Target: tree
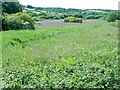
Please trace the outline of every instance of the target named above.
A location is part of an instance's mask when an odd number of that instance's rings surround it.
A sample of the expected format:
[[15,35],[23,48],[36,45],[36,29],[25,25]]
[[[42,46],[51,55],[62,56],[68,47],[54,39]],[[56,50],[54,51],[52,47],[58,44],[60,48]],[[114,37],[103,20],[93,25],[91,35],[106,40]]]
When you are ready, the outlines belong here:
[[35,8],[33,6],[29,5],[27,5],[27,8],[32,8],[30,9]]
[[22,12],[22,5],[18,3],[20,2],[3,2],[2,5],[2,11],[3,13],[7,13],[10,14],[11,13]]

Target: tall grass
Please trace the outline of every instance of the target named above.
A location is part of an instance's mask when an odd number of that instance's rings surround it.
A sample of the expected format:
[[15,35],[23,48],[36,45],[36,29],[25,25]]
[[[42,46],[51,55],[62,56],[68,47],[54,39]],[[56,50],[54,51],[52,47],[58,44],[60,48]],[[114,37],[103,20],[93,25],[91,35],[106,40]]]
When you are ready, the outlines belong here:
[[118,88],[118,74],[117,67],[118,61],[116,57],[117,57],[118,42],[117,35],[117,28],[110,26],[108,22],[102,21],[98,21],[91,23],[87,24],[83,24],[76,26],[67,27],[61,28],[52,28],[30,31],[24,31],[26,30],[18,31],[9,31],[3,32],[2,37],[3,35],[2,54],[2,62],[3,70],[2,75],[3,87],[10,88],[44,88],[48,87],[57,88],[68,87],[68,88],[72,87],[83,88]]

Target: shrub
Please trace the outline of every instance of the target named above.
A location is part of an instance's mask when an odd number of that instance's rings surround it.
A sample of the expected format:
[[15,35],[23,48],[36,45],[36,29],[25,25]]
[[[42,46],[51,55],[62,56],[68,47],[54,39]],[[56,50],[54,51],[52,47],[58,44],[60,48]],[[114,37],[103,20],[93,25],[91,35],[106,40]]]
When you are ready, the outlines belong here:
[[69,18],[65,18],[64,21],[65,22],[69,22]]
[[86,16],[86,19],[95,19],[95,16],[93,15],[90,15]]
[[64,19],[64,22],[73,22],[82,23],[82,19],[80,18],[72,17],[68,17]]
[[87,14],[86,19],[98,19],[104,16],[100,15],[88,15]]
[[37,17],[33,17],[34,21],[38,21],[41,20]]
[[110,25],[117,27],[118,27],[118,22],[110,22]]
[[34,24],[34,20],[32,19],[33,18],[28,15],[20,12],[21,13],[12,14],[8,14],[4,15],[4,16],[2,20],[2,27],[3,25],[2,29],[5,30],[13,30],[26,29],[35,29]]
[[113,21],[117,20],[117,14],[115,13],[109,13],[107,17],[107,21],[110,22],[115,22]]
[[40,22],[36,22],[36,24],[41,25],[41,23]]

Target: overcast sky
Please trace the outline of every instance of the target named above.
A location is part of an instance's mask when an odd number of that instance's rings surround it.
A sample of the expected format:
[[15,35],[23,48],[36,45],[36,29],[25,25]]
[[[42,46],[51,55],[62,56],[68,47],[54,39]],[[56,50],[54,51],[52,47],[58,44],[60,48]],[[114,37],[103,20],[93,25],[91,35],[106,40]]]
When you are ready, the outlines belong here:
[[115,10],[116,9],[117,11],[118,7],[118,3],[120,0],[17,0],[23,5],[30,5],[38,7],[57,7],[70,8],[85,9],[111,9]]

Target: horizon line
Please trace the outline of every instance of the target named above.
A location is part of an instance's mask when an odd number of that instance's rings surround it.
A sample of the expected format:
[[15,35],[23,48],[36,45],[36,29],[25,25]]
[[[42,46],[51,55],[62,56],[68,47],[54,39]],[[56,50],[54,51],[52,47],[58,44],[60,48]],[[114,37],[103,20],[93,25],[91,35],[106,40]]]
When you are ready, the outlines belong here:
[[[78,9],[78,10],[81,9],[81,10],[94,10],[97,9],[97,10],[119,10],[119,9],[100,9],[100,8],[92,8],[90,9],[89,8],[88,9],[86,8],[86,9],[82,9],[82,8],[71,8],[70,6],[69,8],[65,8],[65,7],[55,7],[53,6],[53,7],[49,7],[49,6],[48,7],[33,6],[33,5],[29,5],[36,8],[64,8],[64,9]],[[23,6],[26,6],[27,7],[28,5],[23,5]],[[21,4],[22,5],[22,4]]]

